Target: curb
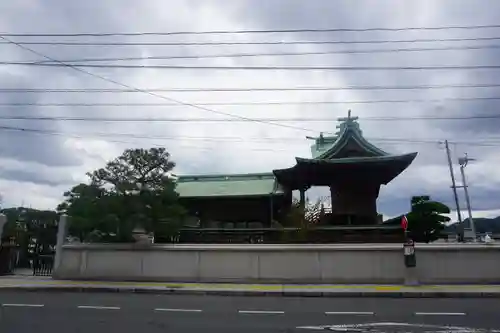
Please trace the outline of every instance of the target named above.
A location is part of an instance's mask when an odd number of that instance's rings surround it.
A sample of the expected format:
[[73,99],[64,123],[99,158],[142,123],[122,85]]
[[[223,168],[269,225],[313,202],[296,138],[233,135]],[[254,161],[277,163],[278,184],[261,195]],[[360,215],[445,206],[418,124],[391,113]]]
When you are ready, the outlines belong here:
[[10,286],[8,287],[0,287],[0,291],[35,292],[68,292],[91,293],[155,294],[176,295],[196,295],[219,296],[264,296],[287,297],[319,297],[342,298],[358,298],[362,297],[383,298],[500,298],[500,292],[489,292],[473,291],[469,292],[441,291],[354,291],[298,291],[294,290],[284,291],[235,290],[217,290],[178,288],[152,289],[146,288],[122,287],[91,287],[69,286]]

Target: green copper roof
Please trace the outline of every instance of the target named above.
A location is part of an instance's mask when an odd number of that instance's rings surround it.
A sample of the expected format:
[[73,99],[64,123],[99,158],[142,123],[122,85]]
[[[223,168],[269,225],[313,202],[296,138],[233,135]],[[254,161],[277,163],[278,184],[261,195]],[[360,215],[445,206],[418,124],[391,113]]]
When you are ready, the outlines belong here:
[[372,177],[377,177],[381,184],[386,184],[408,167],[416,157],[417,153],[398,155],[392,155],[376,147],[367,141],[363,136],[356,117],[351,117],[351,112],[349,111],[348,117],[338,119],[342,122],[337,127],[341,130],[334,136],[326,137],[321,134],[318,138],[307,138],[314,139],[315,143],[312,147],[312,158],[302,158],[296,157],[297,164],[291,168],[272,170],[280,183],[294,189],[298,189],[314,185],[329,186],[343,177],[360,177],[372,171],[378,173]]
[[177,185],[176,190],[179,194],[181,198],[196,197],[221,197],[244,196],[260,196],[274,194],[283,194],[283,190],[278,185],[272,173],[255,173],[251,174],[207,175],[193,175],[179,176],[177,180]]
[[326,137],[322,134],[317,138],[308,138],[311,139],[315,139],[315,144],[311,147],[312,149],[313,159],[339,159],[357,157],[378,157],[390,155],[388,153],[378,148],[370,143],[363,137],[362,132],[357,121],[358,117],[351,117],[351,111],[349,111],[348,117],[338,119],[342,122],[336,127],[340,129],[336,136],[330,137]]

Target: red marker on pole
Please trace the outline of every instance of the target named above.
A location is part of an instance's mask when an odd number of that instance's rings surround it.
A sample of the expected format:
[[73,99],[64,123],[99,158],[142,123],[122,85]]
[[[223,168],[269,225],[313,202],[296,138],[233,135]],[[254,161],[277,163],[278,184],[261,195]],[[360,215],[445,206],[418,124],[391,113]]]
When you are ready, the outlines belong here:
[[406,215],[403,215],[401,221],[401,226],[404,231],[406,231],[408,227],[408,221]]

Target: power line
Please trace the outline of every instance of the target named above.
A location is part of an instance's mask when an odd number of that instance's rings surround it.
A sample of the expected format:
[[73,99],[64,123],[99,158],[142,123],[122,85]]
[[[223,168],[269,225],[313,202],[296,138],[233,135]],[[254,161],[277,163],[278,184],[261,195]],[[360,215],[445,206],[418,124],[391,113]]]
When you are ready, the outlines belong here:
[[[130,133],[75,133],[61,132],[43,129],[25,128],[9,126],[0,126],[0,130],[15,131],[30,133],[46,134],[51,135],[65,135],[82,139],[89,137],[124,137],[140,139],[165,140],[187,140],[208,141],[233,143],[252,142],[274,143],[296,141],[305,141],[295,137],[269,138],[222,137],[216,137],[202,136],[198,137],[182,136],[163,136],[141,135]],[[402,143],[409,144],[436,144],[443,143],[445,140],[432,139],[434,140],[394,138],[366,138],[372,141],[376,141],[388,144]],[[449,141],[450,143],[477,146],[491,146],[493,147],[500,146],[500,141],[488,141],[488,139],[483,139],[483,141],[476,142],[468,141]]]
[[[264,88],[260,87],[238,88],[222,87],[192,88],[143,88],[150,92],[187,92],[191,93],[196,92],[256,92],[279,91],[330,91],[353,90],[419,90],[455,88],[459,89],[478,88],[489,88],[500,87],[500,83],[486,83],[484,84],[479,83],[475,84],[453,84],[431,85],[392,86],[327,86],[279,87],[268,87]],[[71,89],[73,88],[0,88],[0,93],[133,93],[138,91],[131,89],[115,89],[93,88]]]
[[70,64],[66,64],[37,51],[31,49],[25,46],[19,44],[4,37],[5,36],[0,36],[0,38],[19,47],[32,53],[40,56],[44,58],[60,64],[64,66],[85,74],[95,77],[100,79],[120,86],[127,89],[132,89],[153,96],[160,98],[183,105],[192,107],[198,109],[217,114],[228,116],[234,118],[261,123],[290,128],[316,132],[314,130],[285,125],[277,123],[260,121],[249,118],[236,115],[229,113],[218,111],[210,109],[197,105],[181,101],[161,95],[150,92],[128,85],[122,83],[91,72],[86,71]]
[[254,30],[222,30],[200,31],[184,31],[162,32],[118,32],[96,33],[2,33],[3,36],[10,37],[97,37],[120,36],[158,36],[181,35],[195,35],[218,34],[237,34],[260,33],[304,33],[327,32],[357,32],[380,31],[400,31],[423,30],[468,30],[485,29],[500,28],[500,25],[457,25],[443,26],[427,27],[423,26],[417,27],[382,27],[360,28],[315,28],[293,29]]
[[[255,139],[244,138],[240,137],[200,137],[178,136],[163,136],[141,135],[130,133],[72,133],[48,130],[43,129],[25,128],[9,126],[0,126],[0,130],[17,131],[29,133],[56,135],[67,135],[78,138],[84,139],[86,137],[123,137],[141,139],[166,140],[190,140],[203,141],[226,142],[240,143],[246,141],[251,141],[255,142]],[[297,138],[278,138],[273,141],[292,141]],[[260,138],[257,141],[268,143],[271,141]]]
[[[71,66],[75,68],[111,68],[134,69],[155,69],[178,70],[284,70],[301,71],[305,70],[340,71],[390,71],[397,70],[401,71],[428,70],[465,70],[500,69],[500,65],[466,65],[444,66],[357,66],[197,66],[175,65],[126,65],[104,64],[72,64]],[[26,66],[49,67],[67,67],[66,65],[55,63],[38,63],[16,62],[0,62],[0,65],[13,65]]]
[[[69,137],[78,139],[99,138],[101,141],[103,137],[116,136],[134,137],[134,134],[117,133],[113,134],[107,133],[94,133],[76,134],[64,132],[36,129],[14,127],[4,126],[0,126],[0,130],[13,131],[21,132],[26,133],[46,135],[61,136]],[[220,151],[220,147],[205,147],[197,145],[193,146],[185,145],[175,145],[180,148],[185,149],[209,150],[211,151],[215,150]],[[272,149],[256,148],[246,147],[245,149],[254,151],[281,152],[288,152],[287,150],[279,149]],[[118,143],[125,144],[137,144],[137,142],[109,139],[106,138],[106,142]],[[139,136],[135,136],[135,138],[140,139],[169,139],[167,138],[143,137]],[[159,147],[165,147],[165,144],[148,143],[148,145],[151,145]],[[179,140],[186,140],[186,138],[179,138]]]
[[[476,41],[485,41],[500,40],[499,36],[488,36],[489,37],[443,38],[402,39],[374,40],[326,40],[286,41],[231,41],[209,42],[86,42],[64,41],[16,41],[16,45],[47,45],[70,46],[203,46],[242,45],[317,45],[340,44],[378,44],[401,43],[416,43],[439,42],[453,42]],[[5,45],[11,43],[5,42],[0,42]]]
[[[249,121],[239,119],[229,118],[220,119],[216,118],[158,118],[136,117],[123,117],[119,118],[99,117],[56,117],[42,116],[38,117],[26,116],[0,116],[0,120],[19,120],[42,121],[73,121],[96,122],[247,122]],[[458,116],[421,116],[399,117],[363,117],[361,121],[412,121],[419,120],[432,121],[455,120],[467,120],[490,119],[500,119],[500,113],[493,115]],[[296,117],[294,118],[254,118],[262,121],[285,122],[319,122],[330,121],[334,122],[338,121],[338,117],[305,118],[307,117]]]
[[24,128],[9,126],[0,126],[0,130],[9,130],[39,133],[47,133],[72,134],[80,136],[103,137],[123,137],[140,139],[163,140],[184,140],[205,141],[238,143],[247,142],[259,142],[264,143],[275,142],[273,143],[296,141],[298,140],[303,141],[294,137],[289,138],[285,137],[273,138],[247,138],[239,136],[238,137],[232,136],[182,136],[184,135],[168,136],[142,135],[131,133],[118,133],[108,132],[104,133],[100,132],[82,133],[76,133],[60,132],[48,130],[31,128]]
[[[443,47],[395,48],[369,49],[362,49],[322,51],[302,52],[284,52],[262,53],[240,53],[218,54],[207,54],[180,56],[152,56],[130,57],[89,58],[73,59],[66,59],[61,61],[68,63],[83,62],[125,61],[144,60],[162,60],[185,59],[234,58],[246,57],[285,56],[325,55],[346,54],[365,54],[411,52],[442,51],[476,50],[489,49],[499,49],[500,45],[477,45],[473,46],[447,46]],[[29,62],[30,63],[51,63],[51,61],[43,61]]]
[[[182,105],[187,106],[204,111],[236,118],[252,121],[254,121],[250,118],[245,117],[211,109],[190,103],[188,103],[162,95],[157,94],[131,86],[109,78],[82,69],[70,64],[67,64],[56,59],[48,56],[42,53],[20,44],[5,37],[0,35],[0,39],[17,46],[31,53],[52,61],[81,73],[97,78],[104,81],[109,82],[127,89],[132,89],[139,92],[142,92],[149,95]],[[292,126],[277,123],[256,121],[258,122],[275,126],[283,127],[307,131],[313,131],[313,130]]]
[[[259,102],[195,102],[195,105],[204,106],[252,106],[305,105],[319,105],[342,104],[380,104],[403,103],[433,103],[457,101],[463,102],[493,100],[500,100],[500,96],[494,96],[490,97],[459,97],[435,99],[410,99],[388,100],[362,100],[358,101],[354,100],[336,101],[281,101]],[[89,103],[23,103],[0,103],[0,107],[22,107],[26,106],[49,107],[170,107],[177,106],[180,104],[172,103]],[[236,118],[252,122],[254,118],[241,117]]]

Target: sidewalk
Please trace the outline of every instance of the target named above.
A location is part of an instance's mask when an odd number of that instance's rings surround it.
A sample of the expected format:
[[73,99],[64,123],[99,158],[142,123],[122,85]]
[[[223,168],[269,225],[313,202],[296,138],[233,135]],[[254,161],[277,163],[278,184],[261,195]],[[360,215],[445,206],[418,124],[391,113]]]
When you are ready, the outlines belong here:
[[49,277],[3,276],[0,280],[0,290],[31,291],[57,291],[80,292],[113,292],[136,293],[214,295],[227,296],[294,296],[327,297],[434,297],[479,297],[500,298],[500,285],[430,285],[411,287],[399,285],[339,285],[335,284],[321,285],[238,284],[226,283],[182,283],[128,282],[83,281],[67,280],[54,280]]

